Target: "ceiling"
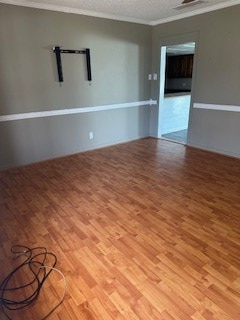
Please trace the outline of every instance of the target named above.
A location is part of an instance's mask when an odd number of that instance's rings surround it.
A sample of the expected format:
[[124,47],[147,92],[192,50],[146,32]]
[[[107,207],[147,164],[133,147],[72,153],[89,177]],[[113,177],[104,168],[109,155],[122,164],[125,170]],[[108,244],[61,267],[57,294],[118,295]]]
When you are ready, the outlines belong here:
[[81,14],[91,16],[107,18],[117,20],[141,23],[143,24],[154,25],[187,17],[231,6],[240,4],[240,0],[195,0],[195,5],[187,5],[177,9],[175,7],[179,6],[183,0],[0,0],[1,3],[5,3],[23,6],[52,10],[57,11],[69,12],[77,14]]

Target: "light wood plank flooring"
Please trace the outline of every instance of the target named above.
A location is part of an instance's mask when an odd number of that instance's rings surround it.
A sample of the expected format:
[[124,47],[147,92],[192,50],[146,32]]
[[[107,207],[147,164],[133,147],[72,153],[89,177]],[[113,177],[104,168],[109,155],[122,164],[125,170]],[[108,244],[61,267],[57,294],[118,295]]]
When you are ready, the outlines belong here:
[[[240,160],[210,153],[165,141],[149,138],[11,170],[0,173],[0,281],[9,272],[16,262],[12,257],[10,250],[13,244],[21,244],[29,246],[45,246],[57,255],[58,261],[57,267],[66,275],[67,291],[64,303],[48,318],[52,320],[240,320]],[[13,319],[39,320],[60,300],[63,290],[63,281],[58,273],[52,273],[42,291],[37,303],[21,312],[13,312],[9,314]]]

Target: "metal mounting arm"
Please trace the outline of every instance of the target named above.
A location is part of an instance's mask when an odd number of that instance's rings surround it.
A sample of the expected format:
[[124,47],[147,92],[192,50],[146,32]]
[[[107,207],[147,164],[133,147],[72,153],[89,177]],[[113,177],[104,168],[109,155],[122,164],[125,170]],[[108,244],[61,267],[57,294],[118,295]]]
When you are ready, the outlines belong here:
[[92,81],[91,68],[90,53],[90,49],[78,50],[61,49],[60,46],[56,46],[54,47],[53,48],[54,53],[55,51],[57,66],[58,72],[58,76],[59,82],[63,82],[63,74],[61,58],[61,53],[74,54],[85,54],[86,56],[87,73],[87,77],[88,81]]

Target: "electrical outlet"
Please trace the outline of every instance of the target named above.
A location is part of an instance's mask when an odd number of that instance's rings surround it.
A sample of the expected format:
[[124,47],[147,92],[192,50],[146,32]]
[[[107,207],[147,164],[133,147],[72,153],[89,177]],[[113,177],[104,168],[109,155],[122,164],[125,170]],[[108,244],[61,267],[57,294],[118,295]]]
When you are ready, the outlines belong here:
[[157,73],[154,73],[153,76],[153,80],[157,80],[158,76]]
[[93,132],[89,132],[89,139],[92,140],[93,138]]
[[152,74],[148,74],[148,80],[152,80]]

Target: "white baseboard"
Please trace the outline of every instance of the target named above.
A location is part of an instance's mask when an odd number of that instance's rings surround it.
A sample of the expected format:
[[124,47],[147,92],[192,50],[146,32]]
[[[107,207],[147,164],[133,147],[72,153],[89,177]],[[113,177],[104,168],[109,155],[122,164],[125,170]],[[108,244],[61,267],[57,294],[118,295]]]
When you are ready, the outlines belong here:
[[239,154],[232,152],[228,152],[224,150],[213,148],[208,147],[196,144],[187,143],[187,146],[190,147],[206,151],[213,153],[219,154],[230,157],[237,158],[239,159],[240,158],[240,154]]

